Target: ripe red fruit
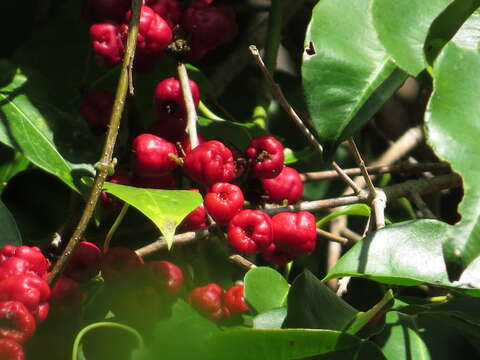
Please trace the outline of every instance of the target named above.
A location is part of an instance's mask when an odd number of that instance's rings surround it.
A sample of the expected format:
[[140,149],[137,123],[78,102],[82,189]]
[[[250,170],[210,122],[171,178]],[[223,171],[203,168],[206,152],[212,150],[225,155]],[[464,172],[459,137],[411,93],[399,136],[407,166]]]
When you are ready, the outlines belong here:
[[171,297],[175,297],[178,296],[182,288],[184,279],[182,270],[179,267],[172,263],[167,261],[154,261],[146,263],[147,269],[148,274],[150,278],[150,282],[157,291],[162,295],[167,295]]
[[218,321],[226,317],[230,317],[229,311],[223,304],[224,291],[219,285],[212,283],[202,287],[198,287],[192,290],[188,296],[187,301],[192,306],[201,313],[214,321]]
[[4,338],[9,339],[21,344],[30,339],[35,332],[36,328],[35,319],[25,306],[20,301],[4,301],[0,303],[0,338]]
[[50,296],[50,289],[45,280],[33,274],[27,275],[16,275],[0,282],[0,301],[16,301],[20,302],[36,317],[39,312],[39,306],[47,302]]
[[281,205],[286,199],[289,204],[294,204],[300,200],[303,194],[303,183],[299,174],[295,169],[285,166],[277,177],[270,179],[262,179],[262,185],[270,201]]
[[145,5],[149,7],[159,15],[165,20],[166,20],[172,30],[173,30],[175,26],[179,24],[181,18],[182,12],[180,4],[177,0],[145,0]]
[[94,135],[100,135],[106,132],[109,122],[114,101],[114,98],[112,94],[106,90],[102,89],[98,89],[90,92],[84,96],[80,108],[80,113],[86,121]]
[[[180,143],[183,151],[185,154],[186,155],[191,152],[190,139],[188,135],[186,134],[185,134],[182,139]],[[205,143],[205,142],[204,138],[200,135],[198,135],[198,145]]]
[[269,216],[260,210],[243,210],[233,217],[228,224],[228,239],[230,244],[236,251],[248,254],[252,254],[260,252],[267,248],[271,244],[273,237],[273,233],[272,224]]
[[142,177],[157,177],[166,173],[174,169],[178,164],[168,156],[170,154],[177,156],[177,151],[175,145],[169,142],[164,139],[152,134],[141,134],[134,139],[132,149],[133,147],[133,169],[136,175]]
[[273,233],[273,241],[278,250],[294,256],[303,255],[313,251],[315,247],[317,235],[316,232],[316,224],[314,215],[309,212],[302,211],[297,213],[288,212],[284,212],[277,214],[272,217]]
[[125,283],[132,281],[136,281],[142,277],[144,260],[138,256],[135,252],[127,248],[116,247],[111,249],[103,256],[100,268],[102,275],[106,282],[114,284]]
[[68,277],[81,283],[89,280],[99,273],[102,253],[98,246],[88,241],[81,241],[72,255],[64,272]]
[[245,153],[247,158],[251,160],[251,172],[253,176],[262,179],[274,178],[280,174],[284,166],[284,160],[283,145],[272,136],[260,136],[253,139],[250,144]]
[[23,275],[28,273],[35,274],[34,272],[30,271],[30,264],[28,261],[15,256],[7,258],[4,262],[1,263],[0,268],[0,282],[10,277],[18,275]]
[[[148,6],[142,6],[140,16],[139,29],[136,48],[136,54],[150,56],[160,56],[170,43],[172,41],[173,35],[168,23],[160,16]],[[120,31],[124,40],[126,41],[128,34],[128,28],[132,11],[128,11],[125,16],[125,20],[121,27]]]
[[[198,206],[193,211],[189,213],[183,221],[181,228],[185,231],[191,231],[199,229],[206,227],[206,219],[207,217],[205,208],[203,203]],[[199,193],[199,189],[189,189],[189,191],[193,191]]]
[[87,0],[84,2],[83,13],[84,17],[91,23],[106,22],[104,21],[121,22],[123,19],[124,15],[130,7],[130,0]]
[[249,308],[245,301],[244,294],[244,285],[236,285],[231,287],[225,292],[224,297],[224,301],[225,307],[227,307],[232,315],[243,312],[247,311]]
[[223,225],[228,223],[230,219],[243,209],[244,198],[242,190],[237,186],[233,184],[220,182],[213,185],[209,193],[206,194],[204,198],[204,202],[208,212],[217,223]]
[[219,182],[230,182],[235,176],[235,166],[232,152],[222,143],[213,139],[212,141],[208,141],[198,146],[186,155],[184,163],[184,170],[186,174],[194,180],[201,184],[209,186]]
[[269,247],[262,252],[262,255],[265,260],[273,264],[279,265],[283,265],[288,263],[289,262],[293,259],[293,256],[282,251],[278,249],[274,242]]
[[22,345],[15,341],[7,338],[2,338],[0,341],[0,359],[5,360],[25,360],[26,358],[25,352]]
[[121,37],[119,25],[109,22],[104,23],[93,24],[90,28],[90,37],[93,51],[94,51],[98,63],[106,67],[114,67],[122,61],[124,52],[124,46]]
[[[21,266],[22,267],[29,266],[24,273],[34,273],[40,277],[44,276],[47,272],[49,265],[49,263],[44,256],[41,251],[38,247],[20,246],[6,245],[1,248],[0,253],[0,266],[9,266],[16,267]],[[19,265],[20,261],[15,261],[15,266],[13,261],[6,264],[4,264],[8,259],[14,257],[16,257],[25,260],[28,264]]]
[[191,37],[190,45],[192,49],[189,57],[193,60],[198,60],[207,52],[221,45],[232,41],[238,33],[238,28],[235,19],[235,10],[229,5],[213,6],[197,1],[190,4],[183,14],[182,21],[182,27]]
[[[177,118],[185,116],[186,112],[183,96],[183,94],[179,80],[173,77],[162,80],[157,85],[154,92],[154,105],[156,112],[160,115],[167,113],[176,116]],[[200,97],[198,85],[193,80],[189,80],[190,89],[196,107],[198,106]]]
[[61,276],[57,281],[52,289],[50,300],[51,307],[52,313],[61,314],[66,314],[71,311],[77,311],[80,309],[84,299],[84,294],[81,289],[80,285],[75,281],[65,276]]
[[153,189],[177,189],[178,185],[175,179],[171,173],[167,173],[156,177],[134,177],[134,185],[137,187]]

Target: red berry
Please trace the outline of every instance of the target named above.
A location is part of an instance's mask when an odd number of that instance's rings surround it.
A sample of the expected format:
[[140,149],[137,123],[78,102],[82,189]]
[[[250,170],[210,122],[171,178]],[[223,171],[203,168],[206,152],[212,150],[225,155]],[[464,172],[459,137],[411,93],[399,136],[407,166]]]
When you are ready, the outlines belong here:
[[230,220],[228,227],[228,239],[230,244],[236,251],[248,254],[252,254],[260,252],[267,248],[271,244],[273,237],[273,233],[272,224],[269,216],[260,210],[243,210]]
[[86,0],[84,4],[83,10],[83,14],[90,23],[95,23],[108,21],[117,22],[122,22],[124,15],[130,7],[130,0]]
[[0,341],[0,359],[5,360],[25,360],[26,358],[25,352],[22,345],[15,341],[7,338],[2,338]]
[[76,281],[62,275],[55,284],[52,290],[50,299],[50,303],[52,307],[52,312],[63,314],[67,313],[71,311],[78,311],[82,304],[84,299],[84,295],[79,285]]
[[[147,6],[142,6],[140,16],[139,29],[136,48],[136,54],[142,55],[159,56],[165,50],[172,40],[173,36],[172,32],[167,22],[160,16]],[[132,11],[128,11],[125,16],[125,20],[121,27],[120,31],[124,40],[126,41],[128,34],[128,28]]]
[[201,184],[209,186],[219,182],[230,182],[235,176],[235,166],[232,152],[223,143],[214,140],[208,141],[198,146],[186,155],[184,163],[184,170],[186,174],[194,180]]
[[[186,113],[185,105],[183,97],[183,94],[179,80],[173,77],[162,80],[157,85],[154,92],[154,104],[156,112],[160,115],[166,113],[174,115],[177,117],[184,117]],[[196,107],[198,106],[200,97],[198,85],[193,80],[189,80],[190,87],[193,99]]]
[[225,317],[229,317],[230,314],[227,308],[223,306],[223,302],[224,290],[217,284],[212,283],[202,287],[198,287],[192,290],[188,296],[187,301],[192,306],[201,313],[214,321],[218,321]]
[[93,50],[100,65],[107,67],[113,67],[122,62],[124,51],[124,46],[121,37],[119,25],[107,22],[105,23],[101,23],[95,24],[90,27],[90,37]]
[[[191,231],[199,229],[206,227],[206,219],[207,217],[205,208],[203,203],[200,205],[187,215],[182,224],[182,230],[187,231]],[[189,189],[189,191],[193,191],[199,193],[199,189]]]
[[21,302],[36,318],[39,311],[39,306],[47,302],[50,296],[50,289],[45,280],[34,274],[27,274],[23,275],[16,275],[0,282],[0,301],[16,301]]
[[273,241],[278,250],[294,256],[303,255],[313,251],[315,247],[317,238],[315,217],[310,212],[302,211],[297,213],[288,212],[284,212],[277,214],[272,217],[273,233]]
[[239,213],[243,208],[244,197],[241,189],[236,185],[222,182],[214,184],[209,193],[206,194],[204,198],[204,202],[208,212],[217,223],[223,225],[228,223],[232,217]]
[[[25,273],[34,273],[40,277],[44,276],[47,272],[49,265],[49,263],[44,256],[41,251],[38,247],[34,247],[22,246],[17,247],[10,245],[5,245],[0,251],[0,264],[3,268],[4,263],[8,259],[12,257],[16,257],[24,260],[28,262],[28,268]],[[18,266],[24,267],[25,264],[21,265],[20,266],[20,262],[11,260],[13,261],[8,263],[4,266],[10,266],[19,268]]]
[[229,310],[232,315],[243,312],[247,311],[249,308],[245,301],[244,294],[244,285],[236,285],[231,287],[225,292],[224,297],[224,304]]
[[265,260],[273,264],[279,265],[283,265],[288,263],[289,262],[293,259],[293,256],[284,252],[280,251],[275,244],[276,243],[272,243],[269,247],[262,252],[262,255]]
[[182,288],[184,279],[182,270],[179,267],[172,263],[167,261],[154,261],[146,263],[147,267],[150,277],[151,282],[153,285],[162,295],[165,294],[169,296],[174,297],[178,296]]
[[285,166],[277,177],[270,179],[262,179],[263,188],[268,196],[270,201],[281,205],[286,199],[289,204],[294,204],[300,200],[303,195],[303,183],[299,174],[295,169]]
[[28,273],[35,274],[34,272],[30,271],[30,264],[28,261],[15,256],[7,258],[4,262],[1,263],[0,268],[0,281],[2,281],[16,275],[23,275]]
[[278,140],[271,136],[260,136],[253,139],[246,151],[246,157],[252,161],[251,170],[253,176],[262,179],[274,178],[279,175],[283,168],[284,159],[283,146]]
[[178,185],[175,179],[171,173],[167,173],[156,177],[138,177],[134,178],[134,185],[137,187],[153,189],[177,189]]
[[175,26],[179,24],[181,18],[182,12],[180,4],[177,0],[145,0],[145,5],[149,7],[153,10],[165,20],[166,20],[172,30],[173,30]]
[[112,94],[106,90],[100,89],[89,92],[84,97],[80,109],[81,114],[88,124],[93,134],[98,135],[104,134],[108,127],[109,122],[114,101],[114,98]]
[[159,137],[152,134],[141,134],[134,139],[133,144],[133,169],[136,175],[142,177],[157,177],[166,173],[174,169],[178,164],[170,158],[169,154],[177,156],[177,151],[175,145]]
[[35,332],[36,328],[35,319],[25,306],[20,301],[4,301],[0,303],[0,338],[4,338],[9,339],[21,344],[30,339]]
[[199,2],[193,2],[185,11],[182,18],[182,27],[191,37],[190,45],[192,49],[192,54],[193,60],[197,60],[207,52],[221,45],[229,42],[233,40],[237,34],[238,28],[235,19],[235,11],[230,5],[212,6]]
[[72,255],[64,272],[68,277],[81,283],[89,280],[99,273],[102,253],[98,246],[88,241],[81,241]]
[[116,247],[111,249],[103,256],[100,268],[103,277],[105,281],[113,284],[126,283],[132,281],[137,281],[141,278],[143,270],[143,260],[133,251],[127,248]]
[[[188,135],[186,133],[183,137],[183,138],[180,143],[183,151],[185,154],[186,155],[191,152],[190,139]],[[198,145],[205,143],[205,142],[204,138],[200,135],[198,135],[198,140],[199,144]]]

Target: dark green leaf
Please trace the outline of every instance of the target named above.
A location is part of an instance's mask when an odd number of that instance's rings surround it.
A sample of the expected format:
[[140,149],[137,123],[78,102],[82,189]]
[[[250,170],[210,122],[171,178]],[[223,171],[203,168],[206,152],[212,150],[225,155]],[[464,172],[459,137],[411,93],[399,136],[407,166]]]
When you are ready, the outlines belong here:
[[16,223],[13,217],[5,205],[0,200],[0,227],[2,234],[0,242],[0,246],[8,244],[18,246],[22,244],[21,236]]
[[305,45],[313,44],[315,54],[305,54],[302,69],[303,84],[310,113],[316,133],[325,148],[327,157],[331,157],[336,147],[340,142],[356,133],[398,88],[406,78],[406,74],[398,68],[389,57],[378,39],[372,21],[370,8],[372,0],[323,0],[316,5],[306,35]]
[[257,267],[248,271],[244,278],[245,290],[245,297],[247,301],[258,313],[262,313],[284,306],[286,302],[289,289],[289,285],[282,275],[272,268],[266,267]]
[[335,294],[309,271],[305,270],[302,274],[297,277],[293,283],[288,298],[288,313],[283,327],[290,328],[328,329],[333,330],[345,330],[350,323],[354,320],[358,312]]
[[152,220],[162,233],[169,248],[172,246],[173,238],[176,228],[189,213],[202,203],[202,198],[200,194],[191,191],[181,190],[162,190],[138,188],[105,182],[104,189],[105,191],[114,195],[129,204],[135,207],[151,220]]
[[282,307],[265,312],[258,315],[253,319],[253,328],[258,329],[280,329],[287,315],[287,307]]
[[461,221],[455,226],[448,229],[446,236],[445,250],[449,260],[454,260],[465,266],[480,255],[480,189],[478,185],[478,176],[480,169],[480,153],[478,145],[478,140],[480,132],[480,113],[478,109],[478,98],[476,94],[480,93],[480,78],[471,74],[477,71],[480,65],[480,55],[478,48],[480,41],[480,14],[475,14],[464,25],[456,36],[443,50],[435,63],[433,71],[434,81],[434,91],[430,100],[426,115],[428,141],[440,158],[449,162],[454,170],[462,176],[464,193],[463,199],[459,207],[459,211],[462,216]]
[[1,156],[0,163],[0,194],[11,178],[20,172],[28,168],[30,163],[24,156],[17,152],[12,149],[5,147],[6,151],[1,154],[6,156],[5,157]]
[[421,0],[406,1],[388,0],[374,0],[372,10],[374,24],[380,40],[385,47],[389,55],[393,58],[397,65],[415,77],[425,68],[424,46],[431,24],[447,6],[453,2],[453,0],[431,0],[427,1]]

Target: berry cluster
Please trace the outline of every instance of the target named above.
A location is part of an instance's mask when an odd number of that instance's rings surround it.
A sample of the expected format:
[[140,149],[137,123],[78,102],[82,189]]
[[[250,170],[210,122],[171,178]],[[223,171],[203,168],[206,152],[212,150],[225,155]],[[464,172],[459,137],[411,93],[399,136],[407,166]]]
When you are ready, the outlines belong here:
[[[177,0],[146,0],[141,8],[137,44],[135,58],[135,67],[140,70],[149,71],[153,69],[174,37],[174,32],[179,34],[188,41],[190,50],[187,56],[190,61],[197,61],[210,51],[221,45],[232,41],[238,32],[235,20],[235,13],[232,7],[227,5],[212,5],[212,1],[196,0],[184,6]],[[130,1],[126,0],[115,1],[109,0],[86,0],[84,6],[84,16],[90,24],[90,33],[91,45],[98,62],[102,65],[108,67],[113,67],[121,62],[124,54],[131,14]]]
[[49,263],[37,247],[5,245],[0,250],[0,359],[24,359],[25,355],[22,344],[31,338],[36,330],[37,324],[45,320],[49,312],[49,306],[50,289],[45,280],[47,275]]
[[218,284],[211,283],[201,287],[197,287],[190,292],[187,298],[188,303],[190,304],[202,314],[214,321],[219,321],[223,319],[229,318],[233,315],[247,311],[249,309],[244,298],[244,285],[235,285],[226,290],[222,289]]

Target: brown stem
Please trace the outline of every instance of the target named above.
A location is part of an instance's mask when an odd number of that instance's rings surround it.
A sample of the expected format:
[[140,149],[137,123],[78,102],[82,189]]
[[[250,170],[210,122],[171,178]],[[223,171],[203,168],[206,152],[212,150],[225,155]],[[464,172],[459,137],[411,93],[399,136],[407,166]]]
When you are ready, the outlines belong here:
[[109,167],[111,166],[113,153],[117,137],[124,106],[125,100],[129,85],[129,68],[134,58],[138,32],[138,25],[140,16],[141,0],[133,0],[132,14],[129,29],[126,50],[118,82],[115,99],[113,106],[108,130],[102,154],[98,163],[96,176],[85,207],[78,224],[65,249],[61,256],[55,264],[48,278],[49,285],[53,285],[61,274],[71,255],[76,248],[92,216],[94,209],[102,190],[103,184],[108,174]]
[[240,255],[236,254],[228,257],[228,259],[229,261],[238,265],[246,269],[247,270],[249,270],[256,267],[256,265],[250,261]]
[[179,61],[177,65],[177,69],[182,91],[184,101],[187,113],[187,131],[189,135],[190,144],[190,148],[193,149],[198,146],[199,143],[197,131],[197,115],[195,106],[189,82],[188,74],[184,62]]
[[350,240],[348,239],[334,234],[319,228],[316,229],[318,235],[327,239],[330,241],[336,242],[341,244],[344,245],[348,245],[350,242]]

